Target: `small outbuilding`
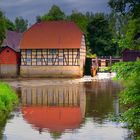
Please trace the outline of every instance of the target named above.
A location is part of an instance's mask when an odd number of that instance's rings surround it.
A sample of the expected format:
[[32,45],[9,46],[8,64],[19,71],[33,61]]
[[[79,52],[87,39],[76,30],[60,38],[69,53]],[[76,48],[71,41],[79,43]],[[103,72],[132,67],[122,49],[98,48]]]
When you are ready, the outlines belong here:
[[139,59],[140,57],[140,51],[138,50],[131,50],[125,49],[127,50],[124,50],[122,54],[123,54],[123,61],[127,62],[130,61],[136,61],[138,57]]
[[66,21],[49,21],[45,22],[40,22],[35,24],[25,32],[24,33],[20,43],[21,55],[21,60],[20,75],[23,77],[82,77],[84,69],[86,53],[85,39],[84,35],[79,28],[74,22]]
[[2,45],[2,47],[0,49],[0,77],[16,77],[19,73],[20,57],[20,52],[19,45],[22,34],[20,33],[15,32],[11,31],[7,31],[6,33],[6,37],[3,42]]

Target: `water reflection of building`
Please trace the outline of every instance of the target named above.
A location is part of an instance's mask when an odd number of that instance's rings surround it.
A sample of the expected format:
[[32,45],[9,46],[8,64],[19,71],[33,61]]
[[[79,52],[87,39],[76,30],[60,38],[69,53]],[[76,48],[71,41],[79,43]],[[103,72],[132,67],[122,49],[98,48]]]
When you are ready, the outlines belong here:
[[40,131],[44,129],[48,129],[52,132],[54,131],[61,132],[65,131],[67,129],[74,129],[79,127],[81,122],[82,122],[82,118],[84,118],[85,112],[86,100],[85,89],[83,85],[79,85],[73,86],[75,85],[64,86],[60,86],[54,85],[56,86],[51,86],[31,87],[22,87],[21,89],[21,93],[22,111],[24,119],[28,121],[27,122],[31,124]]

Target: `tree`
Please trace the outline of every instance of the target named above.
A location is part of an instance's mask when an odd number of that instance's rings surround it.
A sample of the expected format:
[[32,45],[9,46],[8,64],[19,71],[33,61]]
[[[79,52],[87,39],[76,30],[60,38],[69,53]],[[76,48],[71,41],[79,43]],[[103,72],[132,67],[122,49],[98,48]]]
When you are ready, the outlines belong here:
[[127,31],[127,26],[126,26],[128,23],[130,17],[126,15],[120,15],[113,10],[108,16],[109,23],[109,27],[112,33],[113,37],[112,39],[114,44],[116,45],[116,55],[119,56],[121,55],[123,49],[121,46],[120,48],[118,42],[119,42],[122,37],[123,39]]
[[39,16],[36,16],[36,23],[37,23],[41,22],[42,18],[41,20],[41,16],[37,15]]
[[67,16],[67,20],[69,20],[75,22],[77,25],[81,30],[84,34],[85,35],[87,50],[87,54],[90,55],[91,53],[91,49],[89,47],[89,41],[87,37],[88,32],[87,31],[87,27],[89,23],[90,20],[88,19],[90,19],[87,15],[77,11],[78,10],[73,10],[71,15]]
[[124,48],[123,49],[127,48],[129,49],[140,50],[140,18],[138,18],[136,19],[130,20],[129,23],[127,27],[127,31],[124,37],[121,38],[118,42],[120,47]]
[[106,18],[104,14],[100,13],[99,13],[95,14],[95,15],[93,19],[89,24],[87,29],[88,33],[88,38],[90,45],[91,50],[92,48],[92,53],[96,53],[98,56],[102,56],[104,55],[108,56],[111,55],[115,55],[116,51],[116,49],[112,41],[113,36],[111,31],[109,27],[109,22]]
[[6,29],[11,31],[15,31],[16,29],[16,28],[13,22],[11,21],[7,18],[5,18]]
[[2,11],[0,11],[0,46],[1,46],[5,37],[6,29],[5,19]]
[[88,18],[86,17],[87,16],[82,13],[77,11],[78,10],[73,10],[71,15],[67,17],[67,19],[72,21],[76,23],[85,34],[87,33],[87,32]]
[[21,32],[21,33],[27,30],[28,26],[28,20],[26,20],[21,17],[16,17],[15,21],[15,25],[16,31]]
[[[130,49],[140,49],[140,28],[139,24],[140,20],[140,11],[139,13],[140,5],[140,0],[110,0],[109,3],[110,6],[116,15],[118,15],[119,18],[122,17],[120,21],[124,21],[120,25],[120,29],[124,32],[120,32],[119,37],[116,41],[118,43],[119,47],[123,50],[127,48]],[[116,20],[116,24],[117,26],[117,22]],[[122,22],[118,22],[120,23]],[[117,30],[116,31],[117,33]]]
[[53,5],[47,14],[43,15],[42,18],[43,21],[49,21],[56,20],[54,21],[63,20],[65,19],[65,14],[57,5]]
[[109,0],[108,4],[109,4],[111,8],[117,12],[120,12],[122,14],[130,14],[135,18],[140,16],[140,11],[139,13],[140,5],[140,0]]

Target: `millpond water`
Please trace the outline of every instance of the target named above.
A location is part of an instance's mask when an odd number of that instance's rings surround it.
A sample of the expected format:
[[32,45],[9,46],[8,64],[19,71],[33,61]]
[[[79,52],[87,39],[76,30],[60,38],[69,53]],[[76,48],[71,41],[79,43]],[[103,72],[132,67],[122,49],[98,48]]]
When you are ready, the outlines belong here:
[[125,126],[125,124],[117,122],[113,122],[110,118],[111,114],[118,115],[122,109],[120,107],[118,99],[118,95],[122,88],[119,83],[109,80],[87,81],[81,82],[74,80],[69,80],[65,79],[61,80],[57,79],[43,80],[38,79],[34,80],[14,81],[8,81],[13,87],[15,89],[20,101],[19,106],[13,111],[8,119],[4,120],[0,128],[0,139],[5,140],[54,140],[58,139],[63,140],[132,140],[131,132]]

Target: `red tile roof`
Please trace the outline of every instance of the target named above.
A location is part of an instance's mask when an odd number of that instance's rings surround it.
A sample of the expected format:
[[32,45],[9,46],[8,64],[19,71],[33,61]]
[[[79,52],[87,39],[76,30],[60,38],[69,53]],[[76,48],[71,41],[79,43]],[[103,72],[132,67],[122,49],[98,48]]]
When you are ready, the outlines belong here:
[[34,25],[25,32],[21,41],[20,48],[23,49],[39,49],[52,48],[56,49],[67,48],[80,48],[81,44],[82,33],[78,26],[73,22],[67,21],[50,21],[46,22],[42,22],[34,24]]
[[8,46],[10,48],[16,51],[17,53],[19,50],[19,46],[22,35],[22,33],[20,33],[12,31],[7,31],[6,33],[6,37],[3,42],[2,45],[4,47]]

